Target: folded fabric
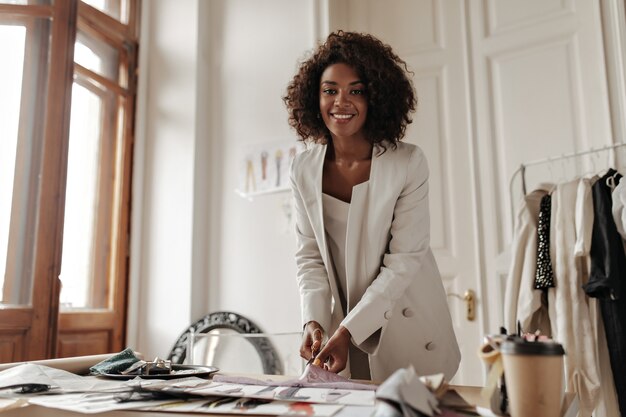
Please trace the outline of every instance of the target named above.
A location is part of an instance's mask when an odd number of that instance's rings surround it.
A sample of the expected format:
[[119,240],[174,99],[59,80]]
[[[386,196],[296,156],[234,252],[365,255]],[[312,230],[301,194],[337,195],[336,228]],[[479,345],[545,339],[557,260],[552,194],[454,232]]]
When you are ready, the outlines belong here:
[[89,368],[91,375],[112,374],[118,374],[130,367],[131,365],[140,360],[132,349],[126,348],[125,350]]

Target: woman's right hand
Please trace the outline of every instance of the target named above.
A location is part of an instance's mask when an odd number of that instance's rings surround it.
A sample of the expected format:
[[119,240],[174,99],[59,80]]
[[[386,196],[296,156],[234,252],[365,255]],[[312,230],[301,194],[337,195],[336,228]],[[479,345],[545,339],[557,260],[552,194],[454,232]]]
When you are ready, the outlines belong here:
[[303,359],[308,360],[315,354],[319,353],[322,347],[322,343],[324,338],[324,331],[320,324],[315,321],[311,321],[306,324],[304,329],[302,343],[300,349],[300,354]]

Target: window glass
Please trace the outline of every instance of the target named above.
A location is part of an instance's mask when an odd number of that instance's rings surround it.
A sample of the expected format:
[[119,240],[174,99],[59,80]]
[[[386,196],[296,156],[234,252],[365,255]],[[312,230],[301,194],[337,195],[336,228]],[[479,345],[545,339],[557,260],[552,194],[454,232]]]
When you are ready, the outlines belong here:
[[0,65],[0,110],[0,124],[2,128],[0,144],[0,289],[4,288],[8,243],[11,218],[11,207],[13,199],[13,189],[17,144],[24,60],[24,53],[26,30],[24,26],[0,26],[0,54],[3,58],[3,65]]
[[53,4],[53,0],[0,0],[0,4],[26,5],[51,5]]
[[38,209],[37,196],[41,174],[42,146],[49,61],[47,51],[47,43],[40,41],[48,38],[50,33],[50,20],[46,18],[22,18],[24,24],[0,25],[0,54],[2,61],[0,68],[0,291],[0,305],[31,305],[32,297],[34,248]]
[[73,87],[66,192],[61,278],[62,286],[60,303],[63,309],[71,309],[91,307],[101,307],[92,305],[91,294],[94,282],[94,262],[95,240],[97,224],[100,147],[102,131],[102,111],[103,105],[101,97],[83,86],[74,83]]
[[101,11],[123,23],[126,24],[128,23],[128,1],[124,0],[83,0],[83,2]]
[[[77,33],[77,40],[75,46],[75,62],[84,67],[117,83],[119,82],[119,51],[111,45],[93,37],[87,35],[80,31]],[[121,86],[126,88],[126,85]]]

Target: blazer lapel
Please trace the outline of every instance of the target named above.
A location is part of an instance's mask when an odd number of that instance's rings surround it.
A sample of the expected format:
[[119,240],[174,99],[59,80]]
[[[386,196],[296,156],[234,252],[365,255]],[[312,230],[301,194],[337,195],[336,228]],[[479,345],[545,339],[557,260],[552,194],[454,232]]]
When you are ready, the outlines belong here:
[[309,208],[309,218],[325,265],[329,266],[328,259],[328,252],[326,242],[325,230],[323,216],[322,193],[322,179],[323,167],[326,150],[326,145],[321,145],[312,150],[310,165],[311,169],[309,174],[304,180],[306,184],[306,189],[304,193],[307,197]]

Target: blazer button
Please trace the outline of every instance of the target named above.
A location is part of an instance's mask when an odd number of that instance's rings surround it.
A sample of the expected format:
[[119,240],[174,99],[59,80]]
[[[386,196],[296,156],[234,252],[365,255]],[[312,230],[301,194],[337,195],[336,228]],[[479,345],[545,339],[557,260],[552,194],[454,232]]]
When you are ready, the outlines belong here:
[[392,314],[391,310],[384,312],[384,318],[386,319],[390,319],[392,316]]
[[426,350],[431,351],[435,349],[435,345],[433,341],[426,343],[425,348]]
[[405,308],[402,310],[402,314],[403,316],[408,318],[413,316],[414,314],[413,310],[409,308]]

